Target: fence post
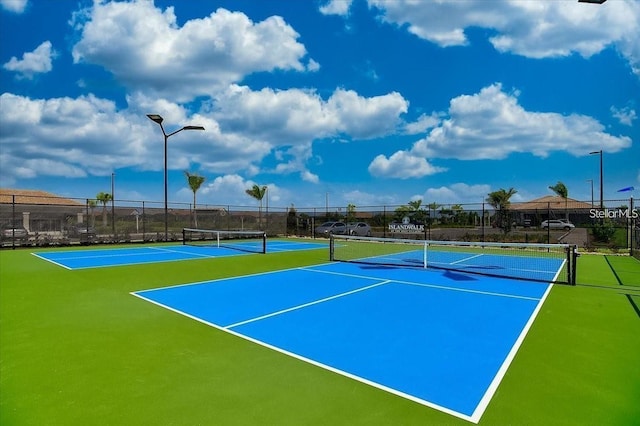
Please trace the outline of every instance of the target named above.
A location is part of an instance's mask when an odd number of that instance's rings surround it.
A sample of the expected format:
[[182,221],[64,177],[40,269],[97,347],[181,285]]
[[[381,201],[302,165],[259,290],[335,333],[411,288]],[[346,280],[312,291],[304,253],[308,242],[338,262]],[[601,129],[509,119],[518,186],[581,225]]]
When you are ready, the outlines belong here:
[[[628,221],[629,244],[630,250],[630,256],[634,257],[634,241],[635,223],[636,217],[635,219],[634,201],[632,195],[630,198],[630,203]],[[637,239],[637,233],[636,236]]]
[[485,204],[483,201],[482,205],[482,209],[481,228],[481,242],[484,242],[485,240]]
[[15,242],[15,228],[16,224],[15,209],[15,194],[12,194],[12,216],[11,220],[12,224],[12,248],[14,251],[16,247]]

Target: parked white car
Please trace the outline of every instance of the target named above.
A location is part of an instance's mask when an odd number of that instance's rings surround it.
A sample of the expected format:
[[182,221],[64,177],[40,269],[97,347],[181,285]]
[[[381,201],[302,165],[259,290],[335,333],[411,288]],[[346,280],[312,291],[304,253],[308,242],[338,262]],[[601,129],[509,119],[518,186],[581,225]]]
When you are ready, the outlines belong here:
[[561,219],[557,220],[547,220],[542,222],[541,224],[541,228],[544,229],[563,229],[568,231],[576,227],[573,224],[567,220]]
[[370,225],[364,222],[359,222],[355,223],[349,223],[347,227],[347,232],[349,235],[362,236],[371,236],[371,229]]
[[346,224],[342,222],[326,222],[316,228],[315,231],[316,235],[324,236],[328,236],[331,234],[346,234]]

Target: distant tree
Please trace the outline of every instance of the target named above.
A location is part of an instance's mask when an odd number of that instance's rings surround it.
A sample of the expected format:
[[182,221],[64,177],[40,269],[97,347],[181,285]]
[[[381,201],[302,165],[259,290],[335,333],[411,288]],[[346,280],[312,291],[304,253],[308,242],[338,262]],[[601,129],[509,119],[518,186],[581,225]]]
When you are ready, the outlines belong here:
[[501,188],[500,190],[489,193],[486,200],[490,205],[496,209],[496,225],[502,229],[506,235],[511,229],[511,222],[509,213],[510,199],[517,191],[513,188],[506,190]]
[[465,221],[465,217],[463,212],[463,208],[460,204],[456,204],[451,207],[451,209],[454,215],[454,222],[457,224],[461,224],[461,223],[466,225]]
[[254,184],[252,188],[245,191],[248,195],[254,198],[259,201],[259,222],[261,228],[262,226],[261,214],[262,208],[262,201],[267,191],[267,186],[261,186]]
[[350,203],[350,204],[347,205],[347,210],[346,217],[347,223],[352,222],[354,222],[356,217],[356,207],[355,205]]
[[552,186],[549,186],[549,190],[550,189],[559,196],[565,200],[565,217],[568,221],[568,190],[564,183],[558,181],[556,185]]
[[97,202],[98,201],[89,199],[90,200],[87,200],[89,211],[91,221],[90,222],[90,226],[94,227],[95,225],[95,218],[93,213],[96,206],[97,206]]
[[103,226],[107,226],[107,214],[106,207],[107,203],[111,201],[113,198],[111,194],[103,192],[99,192],[96,196],[96,200],[101,203],[102,203],[103,207],[102,214],[102,218]]
[[394,219],[397,220],[402,220],[405,216],[409,216],[413,222],[417,222],[424,223],[428,215],[427,214],[426,210],[421,208],[422,204],[422,199],[410,201],[407,204],[399,207],[395,210]]
[[293,232],[297,231],[298,225],[298,221],[297,212],[293,203],[292,203],[289,209],[288,208],[287,219],[287,230],[289,231],[293,231]]
[[[435,215],[436,211],[440,206],[438,203],[434,202],[432,202],[426,207],[428,208],[429,224],[430,224],[434,223],[436,214]],[[433,211],[433,215],[432,216],[431,211]]]
[[187,179],[189,187],[190,187],[193,193],[193,209],[194,227],[198,227],[196,211],[196,193],[203,183],[205,182],[206,178],[197,174],[192,174],[187,171],[183,171]]
[[410,207],[412,211],[419,211],[423,200],[419,199],[417,200],[416,200],[408,202],[408,206]]

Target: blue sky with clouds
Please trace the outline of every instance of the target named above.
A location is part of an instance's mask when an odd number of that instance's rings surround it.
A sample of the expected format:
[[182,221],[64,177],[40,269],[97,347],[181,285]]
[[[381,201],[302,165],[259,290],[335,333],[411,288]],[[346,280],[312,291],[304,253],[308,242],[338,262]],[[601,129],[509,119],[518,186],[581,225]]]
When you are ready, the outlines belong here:
[[169,201],[192,202],[184,170],[207,177],[198,194],[198,204],[255,205],[244,192],[254,184],[268,185],[270,205],[286,207],[400,205],[420,198],[425,203],[479,203],[493,190],[514,187],[518,192],[511,200],[524,201],[553,193],[547,187],[561,180],[568,188],[571,199],[591,200],[590,178],[598,195],[599,157],[588,152],[603,150],[605,199],[623,199],[629,196],[615,191],[628,186],[640,187],[640,1],[610,0],[599,6],[571,0],[545,1],[514,0],[458,1],[360,0],[200,1],[194,0],[82,1],[0,0],[0,187],[43,190],[66,196],[85,198],[110,189],[115,172],[116,199],[161,201],[163,197],[163,139],[159,127],[145,116],[150,112],[164,116],[167,133],[189,124],[205,126],[205,132],[185,131],[168,138]]

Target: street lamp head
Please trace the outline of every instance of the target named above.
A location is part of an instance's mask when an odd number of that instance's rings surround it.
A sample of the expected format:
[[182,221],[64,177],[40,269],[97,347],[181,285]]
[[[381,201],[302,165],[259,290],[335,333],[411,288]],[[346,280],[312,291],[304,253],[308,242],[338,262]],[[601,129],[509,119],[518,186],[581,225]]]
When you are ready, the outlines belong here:
[[204,130],[206,129],[202,126],[198,126],[191,125],[187,126],[186,126],[182,129],[187,130]]
[[589,153],[591,155],[596,154],[600,154],[603,152],[601,151],[593,151]]
[[156,114],[147,114],[147,117],[153,121],[159,124],[163,123],[163,119],[160,115]]

